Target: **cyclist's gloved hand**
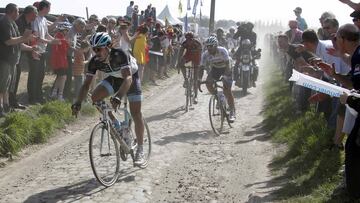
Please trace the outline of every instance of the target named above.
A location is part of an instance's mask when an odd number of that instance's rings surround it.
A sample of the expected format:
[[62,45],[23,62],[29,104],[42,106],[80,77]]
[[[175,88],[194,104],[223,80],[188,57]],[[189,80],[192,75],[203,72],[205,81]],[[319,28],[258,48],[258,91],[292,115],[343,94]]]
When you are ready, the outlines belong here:
[[111,97],[110,100],[110,104],[111,102],[112,106],[115,110],[115,112],[120,105],[121,103],[121,98],[120,98],[116,96],[115,97]]
[[81,109],[81,103],[74,103],[71,107],[72,111],[72,116],[73,114],[76,118],[78,114]]

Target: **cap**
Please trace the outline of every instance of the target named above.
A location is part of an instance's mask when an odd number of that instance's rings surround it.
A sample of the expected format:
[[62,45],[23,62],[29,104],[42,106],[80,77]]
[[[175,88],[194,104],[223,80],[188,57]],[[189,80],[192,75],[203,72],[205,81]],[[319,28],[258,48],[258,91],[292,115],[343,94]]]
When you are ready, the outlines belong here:
[[302,8],[300,7],[296,7],[294,10],[294,12],[301,13],[302,13]]
[[357,18],[355,19],[360,19],[360,9],[359,11],[355,11],[350,14],[350,17]]

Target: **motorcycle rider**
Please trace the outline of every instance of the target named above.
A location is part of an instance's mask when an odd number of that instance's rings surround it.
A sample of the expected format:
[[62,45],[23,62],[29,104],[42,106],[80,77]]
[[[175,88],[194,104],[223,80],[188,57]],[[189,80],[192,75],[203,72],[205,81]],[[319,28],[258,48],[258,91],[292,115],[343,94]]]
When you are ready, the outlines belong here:
[[[242,42],[245,40],[250,40],[251,52],[252,58],[255,59],[259,59],[260,57],[260,50],[256,50],[257,36],[257,34],[253,31],[254,25],[254,24],[250,22],[245,22],[247,23],[241,23],[236,34],[232,37],[235,39],[239,39],[240,37],[240,46],[235,53],[234,56],[236,58],[236,62],[235,67],[238,67],[240,60],[243,47],[241,46],[245,45],[247,49],[248,43],[249,42]],[[255,88],[258,74],[258,67],[255,60],[252,60],[253,64],[252,65],[254,69],[252,72],[253,72],[252,79],[253,77],[253,85]]]

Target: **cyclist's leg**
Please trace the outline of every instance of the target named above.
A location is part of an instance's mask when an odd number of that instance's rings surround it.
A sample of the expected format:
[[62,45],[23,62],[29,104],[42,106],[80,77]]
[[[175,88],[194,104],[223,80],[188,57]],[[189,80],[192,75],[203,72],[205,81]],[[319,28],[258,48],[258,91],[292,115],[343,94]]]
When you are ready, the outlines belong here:
[[225,71],[224,74],[223,80],[224,94],[227,100],[228,104],[230,108],[230,109],[235,110],[234,99],[234,97],[231,89],[233,81],[232,79],[231,72],[232,71]]
[[[114,82],[112,77],[107,77],[96,86],[91,96],[91,99],[93,103],[100,101],[104,99],[109,96],[114,94],[114,86],[113,88]],[[109,114],[110,119],[113,123],[116,122],[116,119],[113,113],[111,112],[109,112],[108,116]]]
[[130,98],[129,100],[130,112],[132,116],[135,126],[135,132],[137,140],[138,145],[143,145],[144,126],[144,124],[141,109],[141,101],[130,101]]
[[139,80],[138,73],[135,73],[132,78],[132,83],[128,92],[127,95],[129,101],[130,111],[131,114],[135,125],[135,132],[137,140],[138,145],[135,157],[135,161],[134,164],[139,166],[143,165],[146,161],[144,158],[143,148],[144,126],[144,121],[142,115],[141,109],[142,97],[141,85]]
[[193,81],[194,94],[195,98],[197,98],[198,92],[199,75],[199,67],[195,65],[194,68],[194,83]]
[[101,81],[96,87],[92,93],[92,94],[91,98],[93,103],[100,101],[104,99],[110,95],[112,95],[114,92],[113,88],[109,81],[105,80]]
[[214,94],[215,94],[215,90],[213,86],[213,80],[217,79],[213,77],[214,73],[213,74],[213,69],[210,71],[209,71],[206,81],[206,86],[209,92],[209,93]]

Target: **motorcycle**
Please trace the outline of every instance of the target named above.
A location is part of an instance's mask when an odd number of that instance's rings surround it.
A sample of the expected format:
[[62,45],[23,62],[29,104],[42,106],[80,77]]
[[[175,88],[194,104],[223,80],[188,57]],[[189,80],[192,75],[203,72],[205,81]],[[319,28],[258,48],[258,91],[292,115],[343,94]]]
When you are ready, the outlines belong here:
[[255,60],[260,59],[261,55],[261,49],[256,50],[252,50],[250,40],[246,39],[242,41],[240,55],[237,57],[237,61],[234,68],[234,75],[235,85],[242,89],[242,93],[246,94],[249,87],[256,87],[255,82],[257,79],[258,73],[258,69],[259,69],[255,61]]

